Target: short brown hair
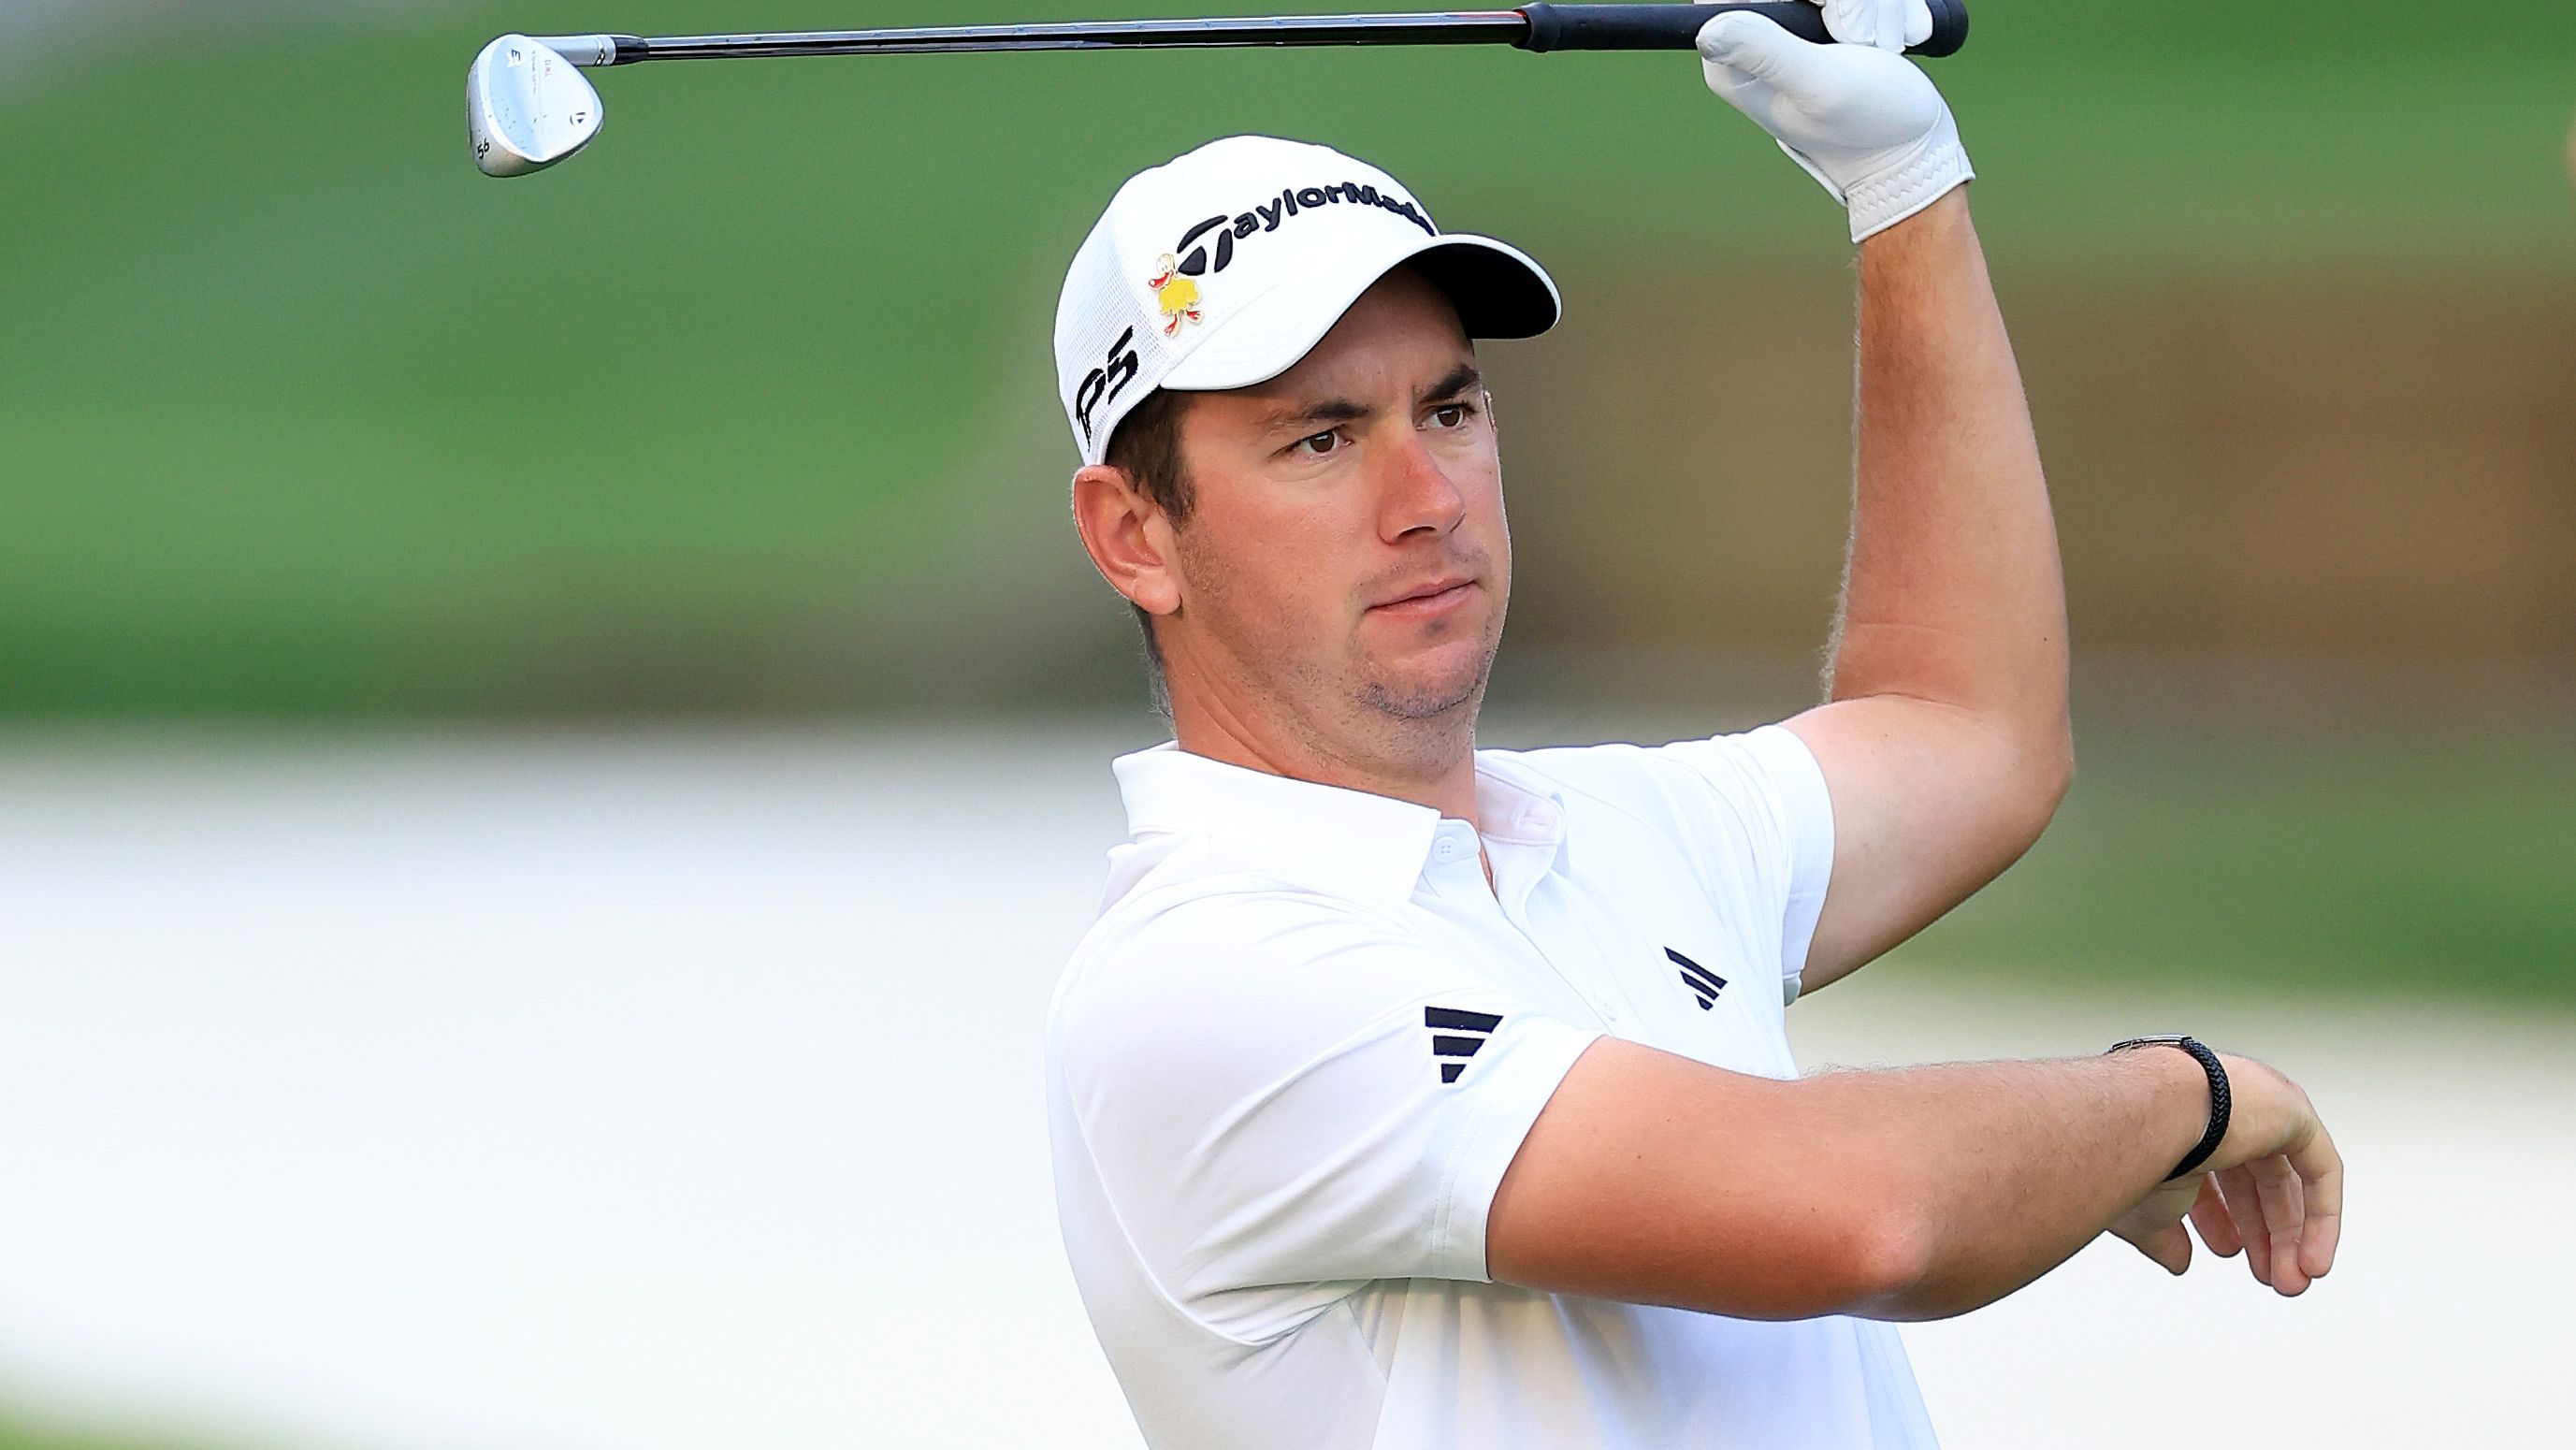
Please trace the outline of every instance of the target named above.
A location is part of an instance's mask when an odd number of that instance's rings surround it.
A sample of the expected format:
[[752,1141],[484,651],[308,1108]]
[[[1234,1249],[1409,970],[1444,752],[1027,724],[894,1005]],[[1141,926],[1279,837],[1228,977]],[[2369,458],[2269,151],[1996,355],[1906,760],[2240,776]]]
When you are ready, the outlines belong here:
[[[1190,398],[1186,392],[1157,388],[1131,410],[1114,429],[1105,452],[1104,462],[1123,471],[1140,492],[1164,512],[1176,528],[1186,522],[1195,500],[1182,446],[1182,427]],[[1152,698],[1157,709],[1168,718],[1171,710],[1163,663],[1155,635],[1152,615],[1132,604],[1142,633]]]

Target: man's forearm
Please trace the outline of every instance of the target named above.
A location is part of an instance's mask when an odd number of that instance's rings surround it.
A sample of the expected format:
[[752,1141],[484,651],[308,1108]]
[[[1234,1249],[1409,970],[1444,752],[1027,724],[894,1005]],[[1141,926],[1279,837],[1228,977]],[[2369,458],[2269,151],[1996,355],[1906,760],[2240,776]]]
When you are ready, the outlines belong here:
[[2140,1201],[2205,1130],[2209,1095],[2200,1067],[2182,1052],[2136,1052],[2076,1061],[1987,1063],[1833,1074],[1786,1083],[1744,1077],[1627,1042],[1602,1041],[1577,1064],[1530,1132],[1496,1199],[1489,1228],[1489,1267],[1496,1276],[1528,1287],[1767,1319],[1841,1312],[1910,1320],[1964,1312],[2015,1291],[2069,1256]]
[[2040,462],[2018,371],[1962,188],[1920,214],[1868,240],[1861,249],[1856,503],[1848,575],[1833,657],[1834,698],[1894,694],[1961,707],[2053,747],[2066,731],[2067,636],[2059,553]]
[[[1938,1319],[1982,1307],[2024,1287],[2074,1254],[2156,1186],[2205,1129],[2210,1095],[2199,1063],[2179,1051],[2162,1050],[2079,1060],[1975,1064],[1901,1071],[1868,1086],[1874,1096],[1901,1095],[1903,1102],[1878,1107],[1897,1120],[1888,1187],[1909,1197],[1901,1216],[1914,1235],[1913,1278],[1851,1309],[1868,1317],[1904,1320]],[[1829,1076],[1811,1081],[1829,1092],[1837,1080]]]

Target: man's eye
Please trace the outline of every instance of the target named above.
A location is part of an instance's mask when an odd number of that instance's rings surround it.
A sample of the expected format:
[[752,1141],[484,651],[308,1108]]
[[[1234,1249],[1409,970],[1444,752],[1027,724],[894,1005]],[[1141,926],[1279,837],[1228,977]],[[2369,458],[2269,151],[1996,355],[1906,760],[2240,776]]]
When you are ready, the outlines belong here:
[[1463,403],[1453,403],[1434,410],[1431,416],[1436,426],[1446,430],[1461,427],[1473,411],[1470,405]]
[[1340,440],[1337,433],[1329,431],[1302,439],[1292,446],[1292,451],[1311,457],[1321,457],[1337,449]]

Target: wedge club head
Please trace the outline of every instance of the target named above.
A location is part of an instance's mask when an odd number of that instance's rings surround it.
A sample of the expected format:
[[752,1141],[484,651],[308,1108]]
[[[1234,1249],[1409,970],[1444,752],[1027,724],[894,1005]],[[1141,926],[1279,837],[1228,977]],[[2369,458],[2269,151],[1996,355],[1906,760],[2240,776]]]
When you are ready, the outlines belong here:
[[603,114],[597,92],[571,61],[539,41],[517,34],[504,34],[486,45],[469,68],[467,92],[470,130],[475,162],[483,173],[497,177],[522,175],[543,169],[580,149],[597,135]]

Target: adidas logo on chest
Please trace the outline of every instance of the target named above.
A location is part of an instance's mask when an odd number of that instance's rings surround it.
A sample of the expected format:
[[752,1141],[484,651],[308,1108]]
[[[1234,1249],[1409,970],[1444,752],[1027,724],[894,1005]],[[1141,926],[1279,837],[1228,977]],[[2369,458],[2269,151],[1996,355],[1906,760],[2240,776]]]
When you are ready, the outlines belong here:
[[1678,950],[1667,948],[1664,955],[1677,967],[1679,980],[1692,995],[1702,1011],[1712,1010],[1728,985],[1726,980],[1693,961]]

